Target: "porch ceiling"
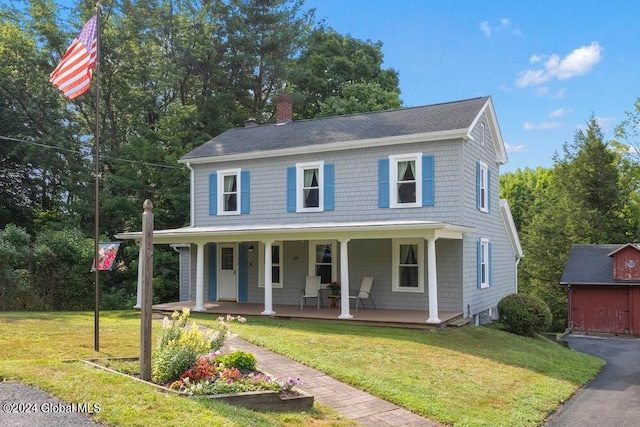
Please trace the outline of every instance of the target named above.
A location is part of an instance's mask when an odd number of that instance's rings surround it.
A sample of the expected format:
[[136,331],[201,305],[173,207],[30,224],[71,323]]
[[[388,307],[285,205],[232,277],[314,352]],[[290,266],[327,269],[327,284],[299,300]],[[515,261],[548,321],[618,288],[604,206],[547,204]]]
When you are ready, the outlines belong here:
[[[176,229],[155,230],[153,234],[154,244],[168,244],[212,242],[272,241],[342,239],[410,238],[422,237],[431,239],[435,238],[462,239],[465,232],[475,232],[475,228],[439,222],[429,221],[372,221],[368,222],[347,222],[292,224],[272,224],[231,226],[187,227]],[[117,233],[116,238],[126,240],[141,240],[142,232]]]

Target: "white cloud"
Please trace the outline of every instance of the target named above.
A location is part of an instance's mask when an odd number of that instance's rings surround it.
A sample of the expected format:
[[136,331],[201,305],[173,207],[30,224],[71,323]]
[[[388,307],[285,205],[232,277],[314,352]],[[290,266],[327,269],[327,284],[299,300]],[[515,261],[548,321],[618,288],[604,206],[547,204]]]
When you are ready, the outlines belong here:
[[557,118],[562,117],[572,112],[572,110],[567,108],[561,108],[556,110],[555,110],[549,114],[549,117]]
[[522,125],[524,129],[529,131],[542,130],[546,130],[555,129],[561,127],[561,123],[555,122],[542,122],[537,124],[535,123],[530,122],[526,122]]
[[492,31],[492,30],[488,22],[489,21],[483,21],[480,25],[479,27],[482,32],[488,37],[491,37]]
[[[568,55],[561,59],[557,54],[550,55],[547,60],[543,63],[543,68],[526,70],[519,73],[515,83],[519,87],[524,87],[541,84],[555,78],[555,79],[562,80],[586,74],[601,60],[602,47],[597,42],[593,42],[588,46],[583,46],[574,50]],[[544,56],[533,55],[530,59],[530,63],[536,63],[542,60]]]
[[491,37],[493,33],[506,32],[513,34],[511,35],[521,36],[522,34],[521,30],[516,26],[513,25],[511,19],[507,18],[503,18],[499,20],[499,23],[493,26],[488,21],[484,21],[480,23],[479,28],[487,37]]
[[549,87],[545,86],[541,86],[537,88],[536,89],[536,93],[535,93],[537,97],[542,97],[549,93]]
[[511,145],[505,143],[505,148],[507,153],[510,153],[527,151],[527,147],[523,145],[519,145],[515,146]]
[[535,54],[531,56],[529,60],[530,63],[537,63],[543,60],[544,58],[543,56],[535,55]]

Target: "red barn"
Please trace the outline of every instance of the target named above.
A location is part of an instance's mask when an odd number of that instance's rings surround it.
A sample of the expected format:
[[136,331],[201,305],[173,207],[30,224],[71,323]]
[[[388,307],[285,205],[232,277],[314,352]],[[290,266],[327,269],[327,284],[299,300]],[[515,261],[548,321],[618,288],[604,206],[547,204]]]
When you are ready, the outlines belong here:
[[573,331],[635,335],[640,337],[640,244],[609,244],[605,245],[572,245],[560,284],[568,286],[568,326]]

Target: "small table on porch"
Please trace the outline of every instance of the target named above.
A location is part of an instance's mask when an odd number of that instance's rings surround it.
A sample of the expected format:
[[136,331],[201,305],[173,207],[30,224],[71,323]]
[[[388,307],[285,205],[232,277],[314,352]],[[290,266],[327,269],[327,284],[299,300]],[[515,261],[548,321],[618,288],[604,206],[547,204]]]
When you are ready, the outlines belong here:
[[329,308],[340,308],[341,306],[341,297],[342,296],[338,295],[331,294],[327,296],[329,301]]

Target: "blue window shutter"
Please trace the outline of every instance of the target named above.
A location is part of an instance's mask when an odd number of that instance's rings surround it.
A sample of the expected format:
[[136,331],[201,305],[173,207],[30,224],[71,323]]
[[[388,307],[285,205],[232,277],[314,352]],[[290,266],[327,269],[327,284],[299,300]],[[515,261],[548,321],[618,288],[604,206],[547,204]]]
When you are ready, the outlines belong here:
[[209,215],[217,215],[217,174],[214,173],[209,175]]
[[479,209],[481,208],[481,169],[480,164],[478,161],[476,164],[476,208]]
[[238,248],[239,252],[238,257],[238,302],[247,302],[248,298],[248,243],[241,243]]
[[287,212],[296,212],[296,167],[288,167],[287,170]]
[[477,244],[477,288],[481,289],[482,285],[482,248],[481,241],[482,240],[478,239]]
[[488,244],[488,282],[491,287],[492,284],[492,244],[490,241]]
[[250,214],[250,173],[247,169],[247,171],[241,171],[241,214]]
[[389,169],[389,159],[379,159],[378,164],[379,168],[378,173],[378,184],[379,206],[381,208],[389,208],[390,204]]
[[422,155],[422,206],[434,206],[434,194],[435,190],[434,185],[434,155]]
[[487,184],[486,182],[487,188],[487,211],[491,212],[491,173],[490,169],[487,168]]
[[209,278],[208,283],[208,299],[211,301],[217,301],[217,245],[212,243],[213,244],[208,244],[209,256],[209,265],[208,274]]
[[335,168],[334,164],[324,164],[324,210],[329,211],[334,210],[334,201],[335,197],[334,190],[334,174]]

